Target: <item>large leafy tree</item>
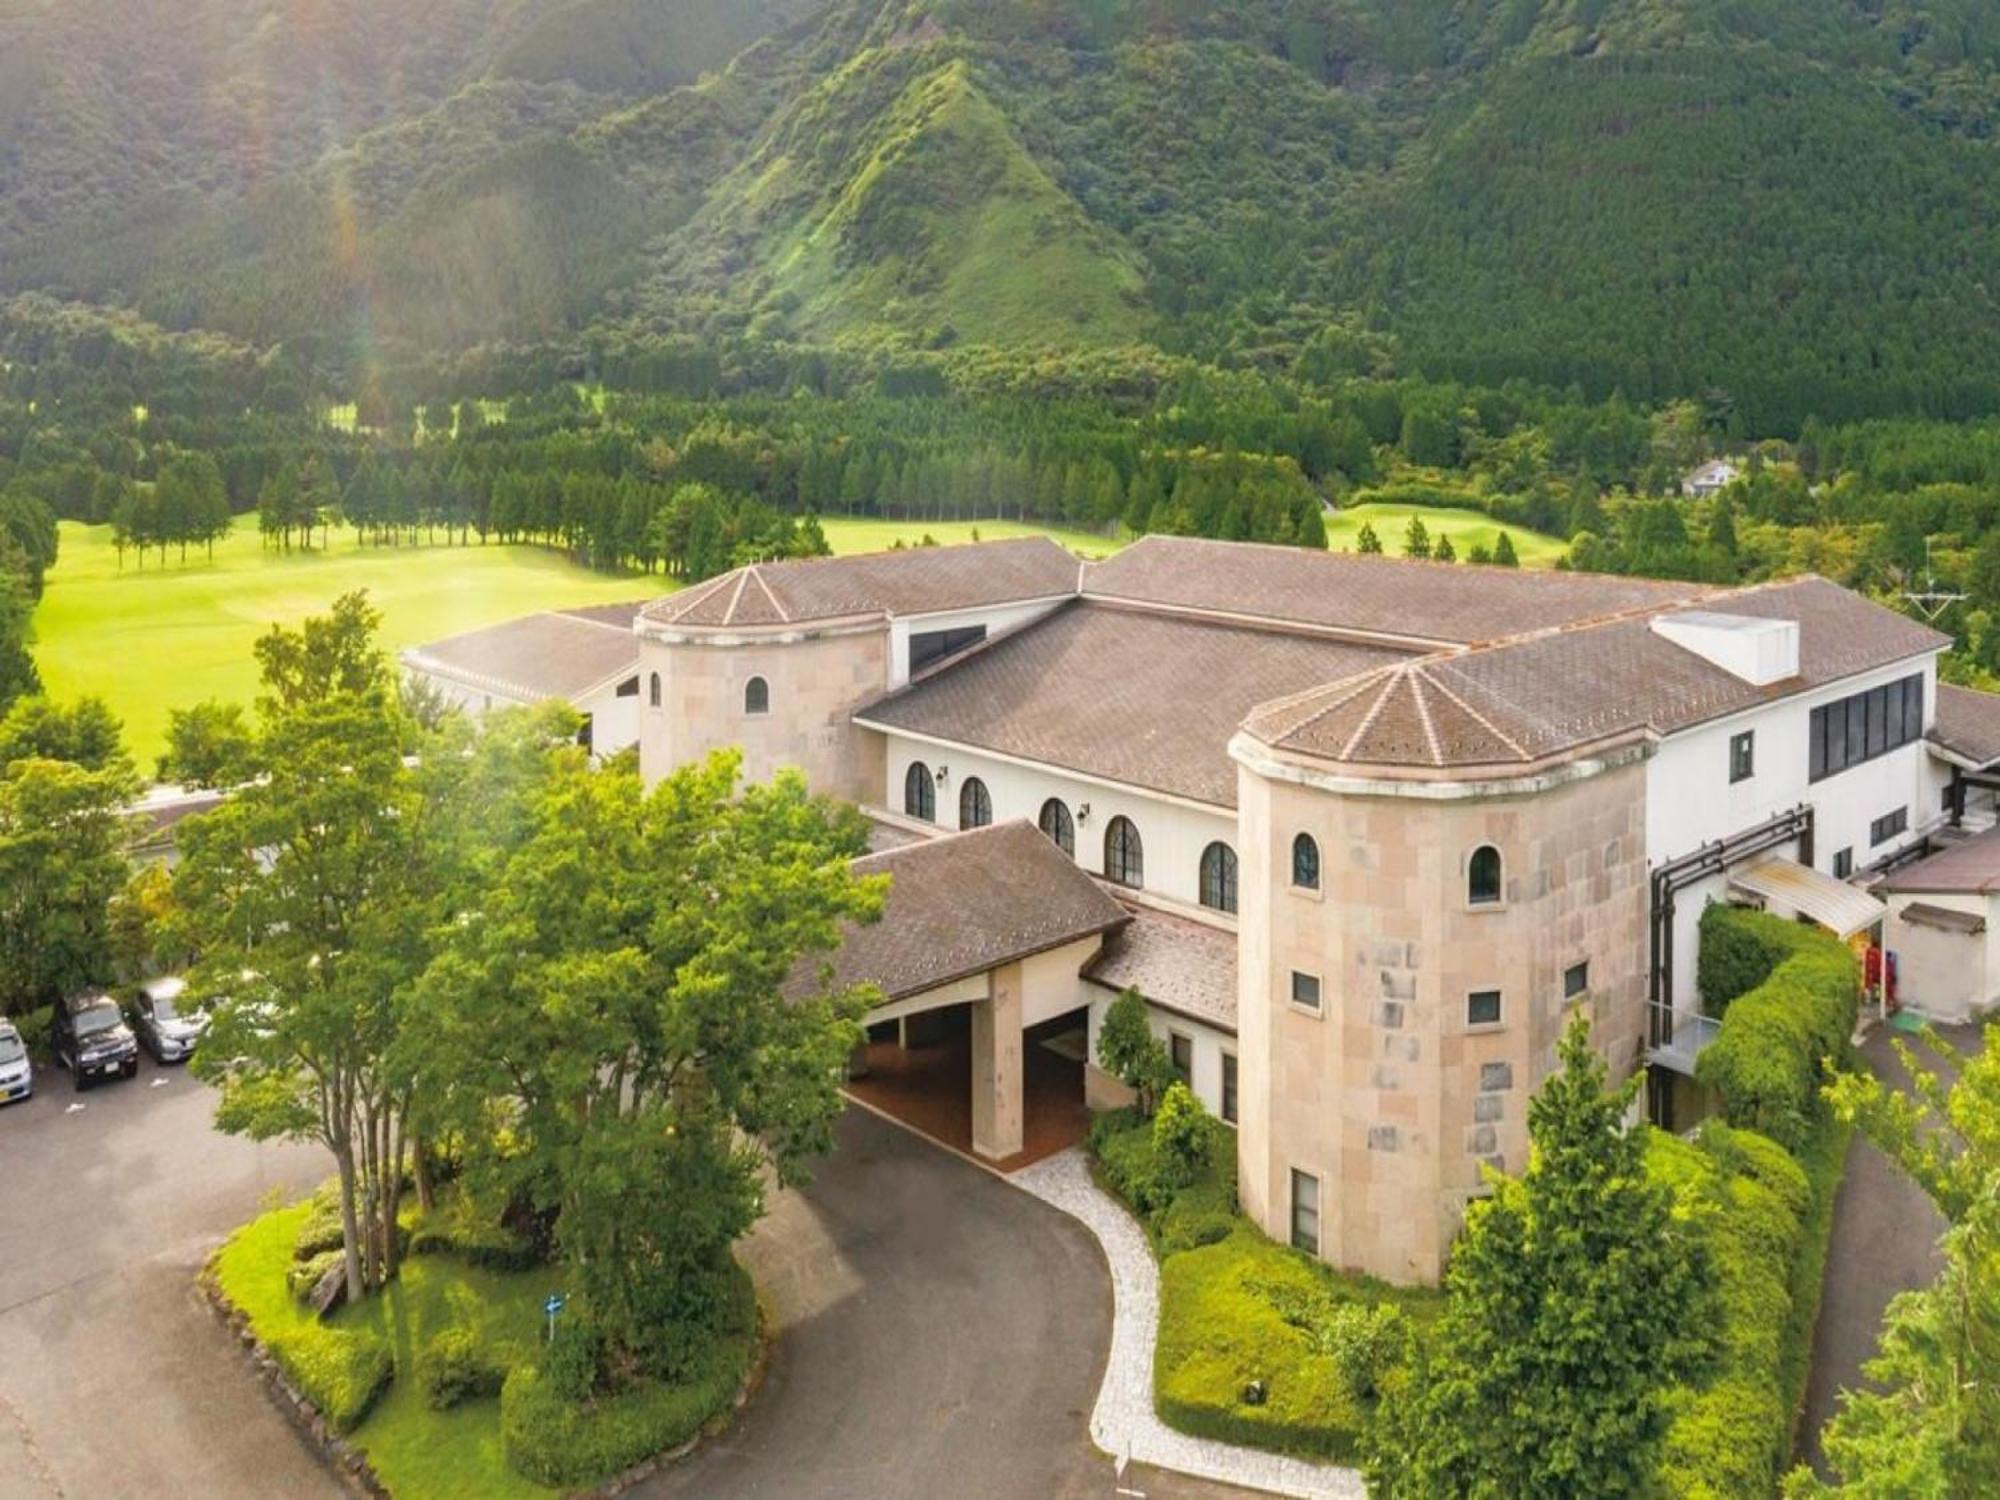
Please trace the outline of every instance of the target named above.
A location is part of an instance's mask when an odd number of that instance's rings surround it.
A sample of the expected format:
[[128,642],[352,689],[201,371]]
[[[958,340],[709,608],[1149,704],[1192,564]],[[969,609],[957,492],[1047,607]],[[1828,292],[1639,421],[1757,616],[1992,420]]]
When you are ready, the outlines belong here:
[[2000,1473],[2000,1029],[1988,1029],[1983,1052],[1966,1062],[1955,1084],[1948,1085],[1907,1047],[1897,1044],[1914,1090],[1904,1094],[1871,1077],[1843,1074],[1830,1089],[1837,1112],[1852,1120],[1930,1196],[1947,1219],[1944,1268],[1931,1286],[1895,1297],[1887,1311],[1878,1354],[1867,1366],[1871,1387],[1844,1393],[1841,1410],[1823,1434],[1823,1449],[1840,1482],[1827,1486],[1802,1468],[1787,1481],[1788,1500],[1838,1495],[1881,1500],[1937,1500],[1986,1492]]
[[850,861],[865,845],[857,815],[809,795],[796,775],[743,789],[733,754],[681,770],[648,793],[629,763],[594,772],[572,744],[543,750],[540,772],[510,778],[524,793],[496,831],[508,843],[423,983],[408,1039],[425,1085],[466,1140],[477,1172],[550,1224],[587,1319],[609,1352],[607,1367],[671,1374],[699,1347],[719,1302],[730,1245],[761,1212],[763,1168],[792,1183],[830,1143],[843,1063],[857,1041],[866,995],[834,986],[813,957],[836,947],[843,924],[879,914],[882,882],[856,878]]
[[0,764],[0,1014],[12,1014],[56,1002],[77,991],[112,979],[109,905],[126,880],[126,821],[121,811],[133,791],[132,777],[121,758],[99,767],[31,755]]
[[407,734],[387,664],[373,644],[374,612],[356,595],[296,632],[275,628],[258,646],[266,690],[252,759],[259,776],[221,806],[190,824],[176,893],[190,943],[200,952],[197,986],[216,1001],[211,1034],[195,1065],[223,1086],[217,1122],[226,1130],[261,1137],[316,1139],[332,1154],[339,1176],[348,1297],[356,1300],[395,1271],[395,1201],[403,1170],[409,1079],[394,1063],[400,992],[424,964],[430,906],[425,864],[426,804],[403,751]]
[[1406,1370],[1390,1381],[1371,1427],[1366,1469],[1372,1494],[1397,1500],[1452,1496],[1596,1497],[1647,1493],[1668,1419],[1662,1398],[1673,1381],[1694,1373],[1708,1352],[1701,1336],[1714,1275],[1696,1225],[1677,1213],[1671,1189],[1646,1175],[1643,1127],[1628,1122],[1636,1081],[1607,1092],[1605,1067],[1589,1043],[1587,1021],[1579,1015],[1561,1039],[1561,1068],[1529,1104],[1530,1162],[1522,1177],[1493,1176],[1491,1196],[1471,1205],[1447,1274],[1447,1309]]

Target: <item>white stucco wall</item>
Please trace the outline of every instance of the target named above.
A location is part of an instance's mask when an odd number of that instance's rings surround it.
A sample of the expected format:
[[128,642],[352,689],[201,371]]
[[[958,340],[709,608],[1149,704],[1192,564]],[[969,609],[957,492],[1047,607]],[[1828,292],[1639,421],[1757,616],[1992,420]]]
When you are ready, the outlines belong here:
[[[1153,1034],[1166,1046],[1172,1033],[1187,1035],[1193,1044],[1192,1089],[1211,1115],[1221,1118],[1223,1055],[1237,1056],[1237,1040],[1233,1035],[1149,1005],[1148,1010]],[[1090,985],[1089,1058],[1096,1064],[1099,1037],[1105,1012],[1117,997],[1100,986]],[[1239,1104],[1241,1108],[1242,1077],[1239,1067]]]
[[[941,765],[950,772],[942,785],[934,782],[938,826],[950,830],[959,827],[960,794],[967,779],[976,775],[988,788],[995,823],[1018,818],[1036,821],[1047,798],[1061,797],[1076,822],[1076,856],[1080,866],[1094,874],[1103,874],[1105,832],[1114,816],[1129,817],[1141,835],[1146,892],[1192,907],[1199,907],[1199,860],[1208,843],[1219,840],[1236,847],[1236,821],[1232,810],[1209,807],[1080,777],[1057,769],[1008,760],[959,747],[934,744],[888,732],[883,806],[901,813],[906,773],[912,761],[922,761],[934,774]],[[1077,816],[1084,803],[1090,806],[1087,820]]]
[[[1927,658],[1860,675],[1829,687],[1707,723],[1662,741],[1647,764],[1647,855],[1651,868],[1806,803],[1815,809],[1814,865],[1830,873],[1837,850],[1851,849],[1856,873],[1913,841],[1939,820],[1940,778],[1921,740],[1815,783],[1810,781],[1809,736],[1812,709],[1920,672],[1925,676],[1925,728],[1935,717],[1935,662]],[[1693,1004],[1699,916],[1707,902],[1727,900],[1728,879],[1717,877],[1683,889],[1677,897],[1673,962],[1675,1003]],[[1755,774],[1745,782],[1730,784],[1730,740],[1747,729],[1755,732]],[[1870,823],[1902,806],[1909,810],[1907,833],[1878,846],[1870,844]]]
[[890,690],[900,688],[909,682],[910,640],[911,635],[986,625],[989,639],[1046,616],[1072,597],[1066,595],[1058,598],[898,618],[891,622]]
[[[2000,933],[1994,929],[2000,916],[2000,898],[1970,893],[1913,893],[1891,895],[1885,945],[1897,956],[1899,998],[1904,1006],[1941,1023],[1963,1023],[1991,1010],[2000,998]],[[1984,917],[1988,929],[1982,934],[1962,934],[1903,919],[1902,912],[1915,903]]]

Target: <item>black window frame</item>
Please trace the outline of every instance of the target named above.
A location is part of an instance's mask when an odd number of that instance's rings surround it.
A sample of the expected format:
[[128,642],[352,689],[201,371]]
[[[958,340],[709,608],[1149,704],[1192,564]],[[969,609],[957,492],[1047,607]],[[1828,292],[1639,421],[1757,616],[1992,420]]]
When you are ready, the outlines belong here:
[[936,822],[936,789],[935,780],[927,764],[921,761],[912,761],[906,770],[904,789],[903,808],[905,815],[929,823]]
[[[1323,1013],[1323,987],[1319,976],[1306,971],[1290,970],[1289,1004],[1317,1015]],[[1301,998],[1304,992],[1309,992],[1310,998]]]
[[1112,818],[1106,827],[1103,848],[1105,878],[1115,884],[1131,889],[1144,889],[1144,855],[1143,840],[1135,824],[1127,817],[1120,815]]
[[1207,845],[1201,855],[1198,874],[1198,900],[1204,908],[1232,915],[1237,914],[1239,897],[1239,873],[1238,858],[1233,848],[1225,841],[1217,840]]
[[1922,740],[1926,700],[1924,675],[1918,672],[1813,708],[1809,720],[1809,781],[1815,783],[1904,748]]
[[[1466,992],[1466,1023],[1468,1027],[1481,1028],[1498,1026],[1504,1023],[1504,993],[1497,987]],[[1486,1016],[1476,1013],[1475,1007],[1481,1007],[1486,1002],[1490,1002],[1491,1014]]]
[[[1289,1189],[1290,1195],[1288,1222],[1291,1246],[1318,1257],[1321,1249],[1321,1181],[1317,1175],[1295,1167],[1290,1169]],[[1303,1234],[1301,1226],[1302,1209],[1312,1219],[1309,1237]],[[1310,1185],[1310,1207],[1303,1203],[1300,1188],[1302,1183]]]
[[1038,815],[1038,826],[1069,858],[1075,859],[1075,824],[1073,815],[1065,802],[1059,798],[1053,797],[1046,799]]
[[1854,869],[1854,852],[1851,846],[1835,852],[1832,861],[1832,872],[1835,878],[1844,880],[1852,877]]
[[767,716],[770,711],[770,689],[768,679],[760,675],[754,675],[746,681],[744,689],[744,712],[746,716]]
[[1224,1050],[1221,1054],[1221,1085],[1219,1101],[1220,1117],[1224,1122],[1233,1125],[1238,1123],[1239,1109],[1239,1091],[1238,1059],[1235,1053]]
[[1583,960],[1571,965],[1565,969],[1563,976],[1563,998],[1567,1002],[1587,994],[1589,987],[1589,960]]
[[1879,847],[1908,832],[1909,824],[1909,808],[1905,805],[1873,820],[1870,827],[1870,840],[1871,848]]
[[1321,889],[1322,867],[1318,843],[1309,833],[1300,832],[1293,839],[1291,883],[1295,889],[1317,891]]
[[[1189,1033],[1168,1029],[1168,1045],[1170,1064],[1183,1082],[1192,1084],[1194,1065],[1194,1039]],[[1185,1053],[1185,1062],[1181,1059]]]
[[959,800],[959,825],[962,830],[991,826],[993,820],[993,810],[990,792],[980,777],[971,775],[962,783]]
[[1730,737],[1730,784],[1734,785],[1755,778],[1755,730],[1746,730]]
[[[1496,845],[1488,843],[1474,849],[1467,862],[1466,888],[1468,905],[1478,907],[1503,905],[1504,889],[1504,858]],[[1491,884],[1480,879],[1483,856],[1491,856]]]
[[658,672],[654,672],[650,674],[649,689],[649,707],[656,709],[663,707],[662,679]]

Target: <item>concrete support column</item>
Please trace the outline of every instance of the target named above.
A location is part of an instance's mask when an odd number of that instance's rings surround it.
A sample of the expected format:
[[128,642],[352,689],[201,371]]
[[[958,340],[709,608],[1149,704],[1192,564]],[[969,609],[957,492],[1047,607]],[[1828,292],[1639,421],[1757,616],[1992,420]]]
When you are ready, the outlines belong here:
[[1016,962],[992,971],[989,998],[971,1004],[972,1143],[975,1154],[994,1161],[1019,1153],[1024,1145],[1022,998],[1022,967]]

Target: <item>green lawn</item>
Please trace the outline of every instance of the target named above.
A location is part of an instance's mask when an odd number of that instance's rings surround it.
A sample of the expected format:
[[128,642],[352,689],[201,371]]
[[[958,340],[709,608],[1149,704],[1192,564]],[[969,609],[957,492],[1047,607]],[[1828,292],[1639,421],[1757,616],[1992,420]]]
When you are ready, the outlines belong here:
[[[251,643],[273,623],[294,624],[351,590],[365,588],[383,615],[383,642],[395,650],[549,608],[640,599],[672,590],[659,575],[594,573],[540,547],[358,548],[350,532],[336,531],[328,552],[282,554],[263,547],[253,517],[244,517],[211,560],[193,551],[187,561],[149,559],[143,571],[129,554],[121,568],[107,528],[63,522],[60,555],[36,618],[35,654],[47,688],[59,699],[95,692],[125,721],[128,746],[146,771],[161,750],[169,709],[213,697],[248,702],[257,690]],[[1034,534],[1041,529],[1012,522],[931,523],[832,518],[824,522],[830,543],[841,553],[872,551],[931,535],[942,544]],[[1101,536],[1056,533],[1062,542],[1100,555],[1116,544]]]
[[1474,545],[1483,542],[1490,550],[1503,530],[1510,536],[1523,566],[1549,567],[1567,551],[1567,544],[1559,539],[1517,526],[1503,526],[1478,510],[1448,509],[1399,504],[1362,504],[1328,516],[1325,523],[1331,550],[1353,550],[1361,525],[1371,523],[1388,556],[1402,556],[1410,516],[1421,516],[1433,542],[1441,535],[1449,535],[1461,563]]
[[398,1279],[362,1308],[342,1310],[323,1329],[284,1286],[306,1203],[265,1214],[236,1233],[218,1256],[215,1270],[223,1289],[269,1344],[288,1338],[306,1343],[339,1331],[365,1329],[388,1339],[395,1360],[396,1378],[352,1436],[392,1492],[419,1500],[535,1500],[558,1493],[524,1478],[506,1464],[502,1451],[498,1397],[470,1400],[444,1413],[425,1406],[412,1362],[425,1339],[451,1322],[475,1322],[482,1326],[482,1344],[511,1344],[531,1353],[541,1331],[541,1302],[557,1283],[554,1269],[509,1275],[473,1268],[449,1256],[413,1256],[404,1260]]
[[834,552],[841,555],[887,550],[899,540],[912,546],[927,536],[942,545],[958,545],[976,540],[993,541],[1044,534],[1073,551],[1097,559],[1118,550],[1124,539],[1093,532],[1063,530],[1034,524],[1000,520],[969,522],[930,522],[823,516],[820,523]]

